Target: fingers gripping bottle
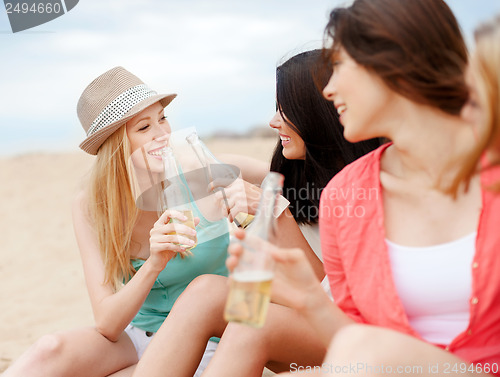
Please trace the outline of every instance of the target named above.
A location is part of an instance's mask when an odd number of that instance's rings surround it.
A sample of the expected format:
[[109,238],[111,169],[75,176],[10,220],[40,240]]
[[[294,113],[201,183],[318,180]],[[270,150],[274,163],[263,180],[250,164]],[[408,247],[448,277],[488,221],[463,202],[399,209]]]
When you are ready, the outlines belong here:
[[242,323],[258,328],[264,325],[268,307],[270,301],[271,283],[274,273],[274,263],[268,251],[262,246],[263,241],[272,241],[275,232],[276,222],[275,209],[278,197],[281,193],[284,179],[283,175],[270,171],[263,182],[261,198],[256,216],[246,232],[245,240],[241,241],[244,251],[238,263],[231,276],[230,289],[226,303],[224,315],[225,320]]
[[[218,177],[226,186],[234,182],[239,177],[239,173],[236,167],[223,163],[215,158],[208,148],[199,138],[196,132],[193,132],[186,137],[186,141],[188,142],[195,153],[204,170],[206,180],[208,184]],[[252,222],[254,216],[247,213],[240,212],[234,217],[234,222],[238,227],[245,228]],[[229,205],[223,189],[222,187],[217,187],[215,191],[221,191],[227,209],[229,212]]]
[[[163,213],[166,209],[176,210],[182,213],[186,216],[187,220],[182,222],[176,219],[171,219],[169,223],[179,223],[195,229],[193,209],[188,187],[182,179],[179,173],[178,164],[171,147],[165,147],[162,156],[164,166],[165,180],[161,182],[161,190],[159,208],[159,214]],[[197,241],[197,236],[181,235],[190,239],[196,243],[194,245],[178,244],[186,248],[186,253],[182,253],[181,256],[189,255],[193,254],[189,250],[193,249],[196,245]],[[168,234],[173,235],[177,234],[176,231]]]

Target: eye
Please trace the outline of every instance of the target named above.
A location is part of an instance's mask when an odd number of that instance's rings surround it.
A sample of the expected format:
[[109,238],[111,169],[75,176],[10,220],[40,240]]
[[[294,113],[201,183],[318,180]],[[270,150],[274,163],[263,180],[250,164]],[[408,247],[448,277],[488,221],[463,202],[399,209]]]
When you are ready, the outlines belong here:
[[475,97],[473,96],[469,96],[468,101],[467,99],[467,104],[470,106],[474,108],[479,108],[479,104]]
[[140,128],[139,127],[139,131],[143,131],[148,129],[150,126],[151,125],[147,124],[146,125]]
[[163,115],[160,119],[159,121],[161,122],[166,120],[167,118],[167,116]]

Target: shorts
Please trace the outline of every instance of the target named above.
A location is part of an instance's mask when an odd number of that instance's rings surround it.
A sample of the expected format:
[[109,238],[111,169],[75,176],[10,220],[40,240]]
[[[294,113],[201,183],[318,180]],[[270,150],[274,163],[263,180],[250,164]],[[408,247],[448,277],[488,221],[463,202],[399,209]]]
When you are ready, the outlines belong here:
[[[153,337],[154,333],[144,331],[140,329],[129,324],[125,330],[125,332],[131,340],[136,350],[139,360],[143,354]],[[205,369],[213,356],[217,347],[218,343],[212,341],[208,341],[204,354],[196,372],[193,377],[200,377],[202,373]]]

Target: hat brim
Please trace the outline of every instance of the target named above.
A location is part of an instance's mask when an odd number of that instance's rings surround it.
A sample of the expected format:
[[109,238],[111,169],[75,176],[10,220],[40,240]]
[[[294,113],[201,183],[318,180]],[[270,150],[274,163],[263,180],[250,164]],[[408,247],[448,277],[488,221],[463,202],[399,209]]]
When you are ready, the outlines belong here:
[[157,102],[159,102],[165,108],[178,94],[157,94],[142,101],[133,107],[119,120],[101,129],[85,139],[79,146],[84,151],[95,156],[97,153],[99,148],[109,136],[113,133],[128,121],[143,110]]

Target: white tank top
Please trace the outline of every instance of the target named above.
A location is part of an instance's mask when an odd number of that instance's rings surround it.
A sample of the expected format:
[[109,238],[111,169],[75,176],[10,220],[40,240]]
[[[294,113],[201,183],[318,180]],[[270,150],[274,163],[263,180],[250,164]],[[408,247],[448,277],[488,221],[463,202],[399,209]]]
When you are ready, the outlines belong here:
[[431,343],[443,345],[449,344],[456,336],[468,327],[469,319],[469,302],[471,294],[472,280],[471,267],[475,251],[476,232],[452,242],[426,247],[410,247],[398,245],[386,239],[388,248],[394,283],[399,296],[409,320],[410,324],[422,338]]

